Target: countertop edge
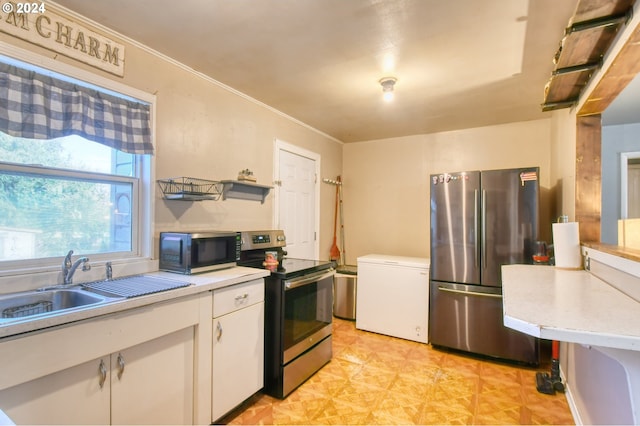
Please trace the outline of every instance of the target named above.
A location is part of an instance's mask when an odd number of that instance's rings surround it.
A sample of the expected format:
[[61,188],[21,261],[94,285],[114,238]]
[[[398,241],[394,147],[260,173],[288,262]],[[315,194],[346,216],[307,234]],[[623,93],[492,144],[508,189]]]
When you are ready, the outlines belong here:
[[239,266],[231,268],[195,275],[184,275],[160,271],[146,273],[143,275],[157,276],[190,283],[194,285],[143,296],[119,300],[106,304],[71,310],[67,312],[36,319],[29,319],[14,321],[0,325],[0,339],[57,326],[133,309],[157,303],[189,296],[218,289],[240,283],[266,277],[271,273],[267,270]]
[[627,247],[608,244],[597,242],[583,242],[580,244],[584,247],[590,248],[596,250],[636,262],[640,262],[640,250],[632,248]]
[[[640,351],[640,326],[635,328],[635,334],[621,332],[634,328],[628,324],[620,324],[621,320],[636,314],[640,315],[640,303],[625,295],[612,286],[583,270],[577,271],[561,271],[551,266],[523,265],[506,265],[502,267],[503,273],[503,313],[505,326],[535,337],[581,344],[589,346],[597,346],[636,351]],[[610,304],[618,304],[622,302],[633,312],[604,312]],[[601,305],[603,312],[593,312],[582,308],[583,304],[590,307]],[[583,288],[587,290],[578,295],[578,291]]]

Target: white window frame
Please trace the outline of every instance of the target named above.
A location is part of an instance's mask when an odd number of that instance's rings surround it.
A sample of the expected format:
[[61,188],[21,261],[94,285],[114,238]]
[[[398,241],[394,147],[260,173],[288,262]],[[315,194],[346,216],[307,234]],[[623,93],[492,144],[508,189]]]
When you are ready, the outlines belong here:
[[[139,199],[137,211],[132,211],[136,216],[137,227],[132,228],[132,247],[135,252],[114,258],[118,254],[93,254],[89,256],[92,270],[76,278],[79,283],[104,278],[104,262],[112,261],[114,276],[129,275],[157,270],[157,260],[153,259],[154,224],[153,219],[155,192],[155,161],[152,155],[137,155],[136,160],[136,171],[139,177],[139,186],[133,190],[138,191]],[[150,104],[151,112],[151,133],[152,143],[155,149],[155,124],[156,96],[76,67],[37,54],[0,41],[0,54],[4,57],[22,62],[96,86],[104,90],[131,97]],[[56,284],[60,277],[61,261],[67,253],[60,253],[60,257],[43,259],[35,263],[31,260],[7,262],[8,268],[3,266],[0,270],[0,293],[25,289],[40,285]],[[20,277],[20,282],[16,284],[16,277]],[[7,289],[4,285],[13,287]],[[69,246],[68,250],[75,249]],[[83,253],[74,253],[75,256]]]

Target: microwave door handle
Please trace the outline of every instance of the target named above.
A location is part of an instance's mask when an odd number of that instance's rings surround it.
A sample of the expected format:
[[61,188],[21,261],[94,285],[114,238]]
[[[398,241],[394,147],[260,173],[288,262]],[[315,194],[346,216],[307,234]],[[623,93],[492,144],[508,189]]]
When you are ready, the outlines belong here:
[[288,290],[322,280],[326,278],[332,277],[336,272],[332,269],[327,272],[323,272],[304,276],[297,279],[289,280],[284,281],[285,290]]

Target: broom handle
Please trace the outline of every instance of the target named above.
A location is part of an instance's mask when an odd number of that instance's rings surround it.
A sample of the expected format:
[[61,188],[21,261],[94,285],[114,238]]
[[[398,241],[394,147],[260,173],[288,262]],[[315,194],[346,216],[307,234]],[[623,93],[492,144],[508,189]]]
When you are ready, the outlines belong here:
[[338,210],[339,204],[339,189],[337,186],[336,191],[335,211],[334,214],[334,227],[333,244],[336,245],[337,227]]
[[340,265],[344,265],[346,261],[345,245],[344,226],[343,209],[342,184],[341,177],[340,175],[337,177],[339,194],[340,218],[340,228],[341,250]]

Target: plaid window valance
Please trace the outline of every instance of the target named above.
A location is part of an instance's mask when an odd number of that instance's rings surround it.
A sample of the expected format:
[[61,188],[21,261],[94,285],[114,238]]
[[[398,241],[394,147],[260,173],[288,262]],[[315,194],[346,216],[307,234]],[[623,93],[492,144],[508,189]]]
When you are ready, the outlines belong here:
[[51,139],[71,135],[78,135],[90,140],[124,152],[136,154],[152,154],[150,108],[148,104],[132,101],[31,71],[0,62],[0,129],[11,136],[38,139]]

